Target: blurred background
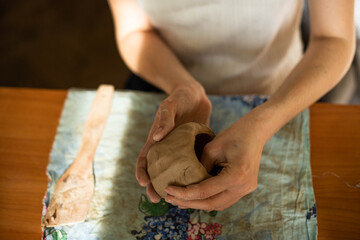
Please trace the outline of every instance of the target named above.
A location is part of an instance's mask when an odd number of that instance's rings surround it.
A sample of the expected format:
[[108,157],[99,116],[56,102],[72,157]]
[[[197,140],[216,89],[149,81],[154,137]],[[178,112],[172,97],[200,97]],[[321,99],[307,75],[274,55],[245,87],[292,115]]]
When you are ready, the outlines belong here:
[[[117,89],[122,89],[130,73],[118,53],[115,41],[112,19],[107,1],[84,0],[74,1],[64,0],[60,1],[56,0],[0,0],[0,86],[64,89],[72,87],[95,88],[102,83],[114,84]],[[359,46],[351,69],[341,83],[321,100],[326,102],[360,104],[360,49]],[[306,0],[305,5],[302,24],[303,39],[306,45],[309,29],[309,15]],[[355,14],[357,26],[357,37],[358,47],[360,44],[360,0],[355,0],[356,5]]]
[[101,83],[110,83],[121,89],[129,73],[117,51],[114,34],[112,19],[107,1],[101,0],[72,1],[68,0],[9,0],[0,0],[0,70],[1,74],[0,85],[5,86],[43,88],[57,88],[66,89],[72,87],[95,88]]

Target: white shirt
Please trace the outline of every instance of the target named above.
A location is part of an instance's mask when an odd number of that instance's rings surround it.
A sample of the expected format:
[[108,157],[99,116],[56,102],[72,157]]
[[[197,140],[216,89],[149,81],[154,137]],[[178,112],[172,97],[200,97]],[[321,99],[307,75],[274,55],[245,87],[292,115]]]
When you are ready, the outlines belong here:
[[283,82],[302,56],[302,43],[300,35],[300,23],[302,12],[302,0],[183,0],[179,1],[171,0],[136,0],[148,16],[153,26],[191,74],[197,80],[204,86],[207,93],[212,94],[272,94]]

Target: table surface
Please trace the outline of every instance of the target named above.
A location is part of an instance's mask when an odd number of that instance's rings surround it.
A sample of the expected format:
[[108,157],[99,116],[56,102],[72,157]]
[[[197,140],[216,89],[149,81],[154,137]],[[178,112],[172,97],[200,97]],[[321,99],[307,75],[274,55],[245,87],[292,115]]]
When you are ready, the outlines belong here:
[[[42,200],[47,188],[46,166],[67,91],[63,90],[46,90],[32,89],[0,88],[0,239],[40,239],[41,235],[40,225],[42,206]],[[318,239],[360,239],[360,110],[360,106],[324,104],[315,104],[310,107],[310,129],[312,174],[318,213]]]

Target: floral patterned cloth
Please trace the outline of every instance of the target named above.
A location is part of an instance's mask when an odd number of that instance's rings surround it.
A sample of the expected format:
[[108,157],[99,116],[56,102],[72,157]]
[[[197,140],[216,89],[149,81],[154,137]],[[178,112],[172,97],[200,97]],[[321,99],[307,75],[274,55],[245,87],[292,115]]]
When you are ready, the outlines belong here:
[[[312,184],[309,156],[309,143],[308,110],[304,111],[287,124],[266,143],[261,160],[257,190],[238,201],[235,205],[224,211],[218,212],[208,212],[191,209],[180,209],[163,201],[157,204],[151,203],[145,195],[145,190],[138,185],[135,176],[136,157],[145,141],[158,106],[166,95],[129,91],[120,91],[115,93],[110,115],[94,159],[95,193],[85,222],[72,225],[43,229],[43,239],[51,240],[80,239],[177,239],[192,240],[215,239],[219,240],[234,239],[316,239],[317,233],[316,207]],[[68,94],[53,146],[47,171],[50,180],[44,202],[44,215],[57,181],[76,156],[80,144],[82,131],[90,107],[96,91],[71,89]],[[216,134],[225,129],[249,111],[267,100],[265,96],[211,96],[213,107],[210,126]]]

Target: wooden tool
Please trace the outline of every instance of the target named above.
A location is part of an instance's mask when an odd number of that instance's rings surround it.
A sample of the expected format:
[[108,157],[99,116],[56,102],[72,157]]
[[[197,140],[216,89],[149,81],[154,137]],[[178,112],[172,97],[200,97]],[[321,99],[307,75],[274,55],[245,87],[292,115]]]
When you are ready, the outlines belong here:
[[45,216],[42,224],[47,227],[52,227],[81,222],[85,220],[94,191],[93,158],[105,126],[106,121],[110,110],[114,89],[112,85],[100,85],[98,89],[87,119],[85,125],[82,136],[82,140],[78,154],[74,161],[61,177],[57,183]]

